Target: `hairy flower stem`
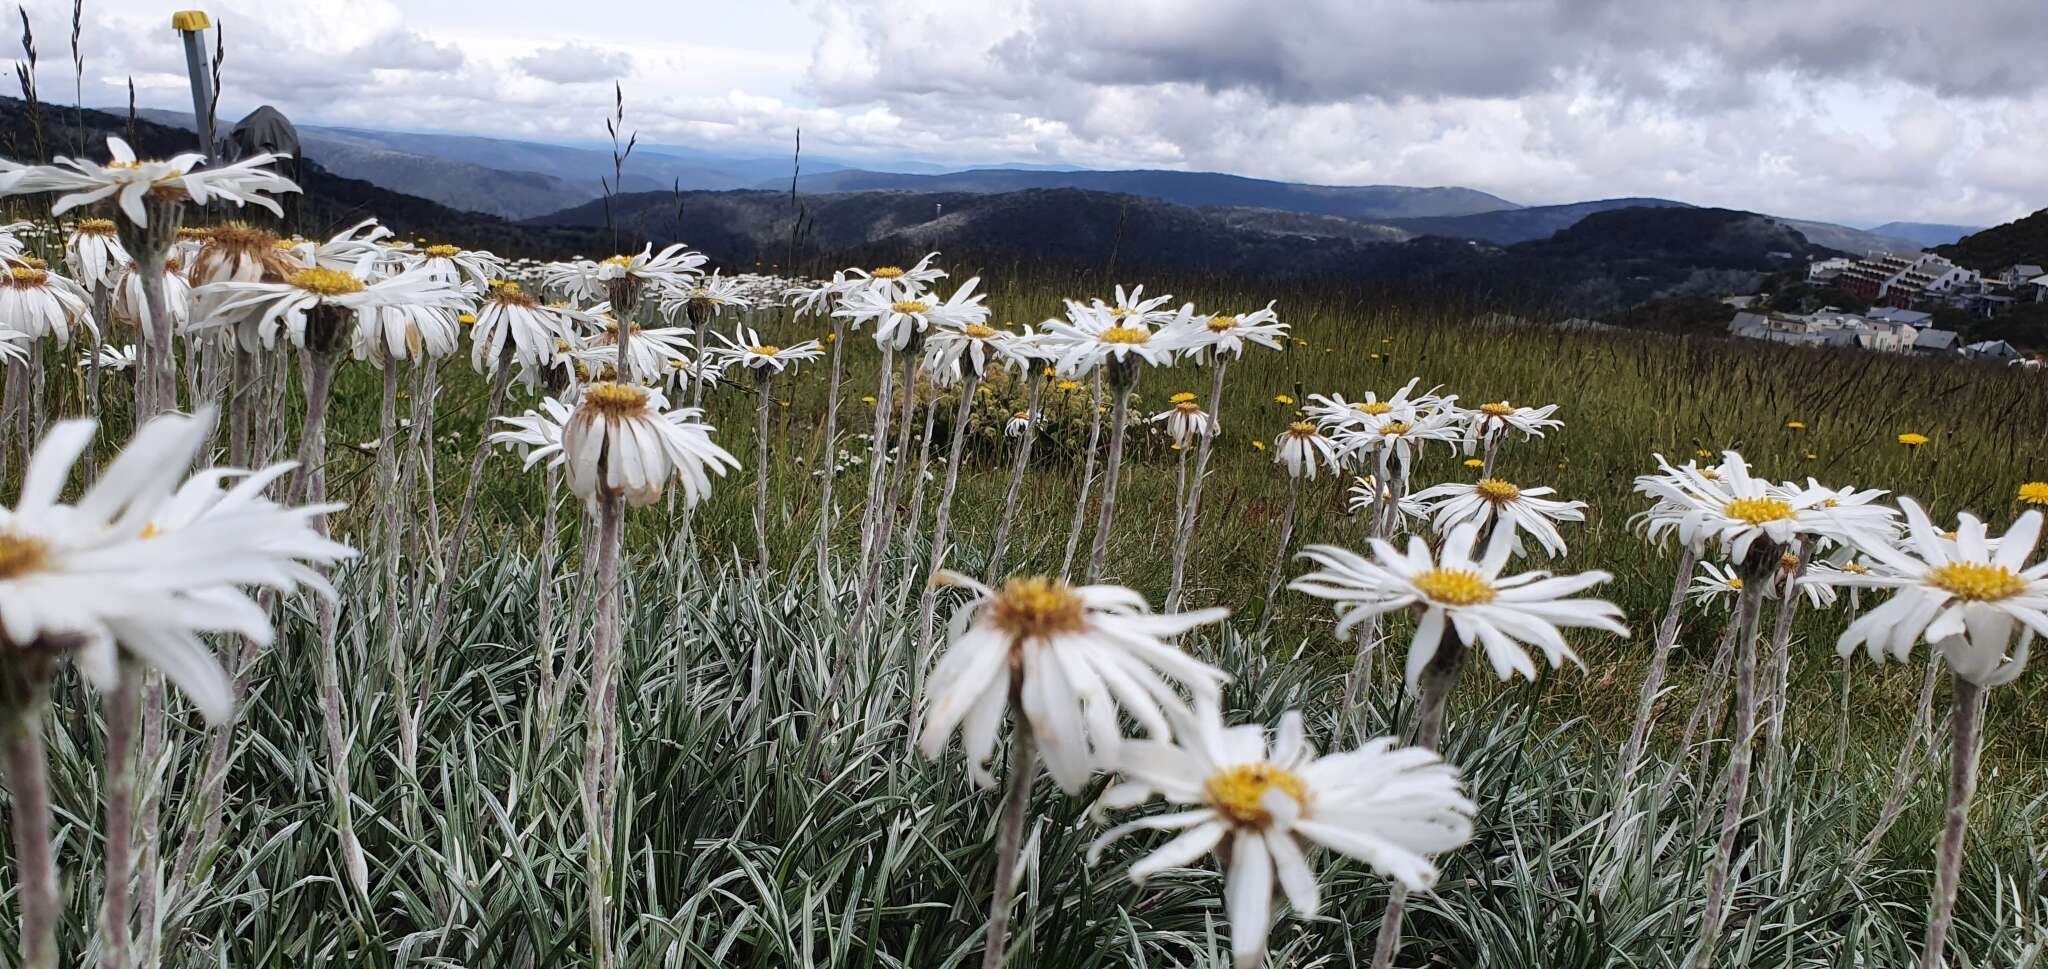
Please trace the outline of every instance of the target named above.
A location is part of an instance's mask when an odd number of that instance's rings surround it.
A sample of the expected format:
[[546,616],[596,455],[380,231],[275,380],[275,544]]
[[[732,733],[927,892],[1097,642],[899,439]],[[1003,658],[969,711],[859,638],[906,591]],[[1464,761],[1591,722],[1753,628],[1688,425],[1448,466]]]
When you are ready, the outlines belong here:
[[1629,799],[1647,741],[1671,654],[1676,642],[1686,591],[1697,561],[1697,552],[1687,545],[1680,554],[1666,611],[1659,626],[1651,657],[1651,664],[1644,677],[1635,718],[1622,755],[1622,765],[1615,788],[1617,803],[1605,839],[1611,844],[1619,834],[1627,813],[1620,809],[1620,803]]
[[[895,526],[901,486],[910,463],[909,446],[915,403],[915,381],[918,345],[914,342],[904,349],[900,378],[900,407],[895,419],[894,461],[885,476],[884,487],[875,511],[874,557],[864,577],[853,634],[858,638],[879,605],[877,598],[881,593],[881,579]],[[878,408],[884,404],[878,399]]]
[[1744,583],[1737,604],[1736,635],[1735,722],[1727,773],[1728,787],[1715,859],[1709,875],[1700,941],[1687,965],[1689,969],[1710,967],[1725,924],[1734,851],[1746,810],[1757,718],[1758,629],[1763,595],[1778,566],[1779,545],[1759,540],[1741,567]]
[[[1846,760],[1849,727],[1851,716],[1851,702],[1854,673],[1854,654],[1850,653],[1840,656],[1840,684],[1838,714],[1835,733],[1835,744],[1830,763],[1831,776],[1839,783]],[[1854,622],[1853,615],[1848,621]]]
[[138,665],[124,659],[121,663],[119,688],[108,698],[105,712],[107,737],[106,768],[108,777],[105,804],[105,877],[103,889],[102,924],[103,965],[122,967],[133,965],[130,951],[132,910],[130,888],[134,873],[135,824],[134,807],[135,780],[141,766],[135,762],[139,710],[144,673]]
[[821,454],[816,465],[823,475],[818,528],[814,553],[820,590],[820,606],[826,615],[832,615],[835,608],[829,550],[837,518],[834,496],[838,462],[837,434],[846,326],[844,318],[834,316],[833,321],[831,366],[828,381],[825,419]]
[[[1447,627],[1436,652],[1419,676],[1420,694],[1412,739],[1415,746],[1434,751],[1440,750],[1448,697],[1459,673],[1466,649],[1454,630]],[[1397,883],[1392,887],[1388,905],[1375,946],[1371,969],[1390,969],[1400,946],[1408,892],[1403,885]]]
[[1004,964],[1009,942],[1013,887],[1022,849],[1031,789],[1037,776],[1037,759],[1035,739],[1028,719],[1023,712],[1019,688],[1013,685],[1010,708],[1015,716],[1006,791],[995,848],[997,860],[982,967],[986,969],[1000,969]]
[[1269,571],[1263,602],[1264,610],[1254,638],[1264,636],[1270,626],[1277,609],[1276,601],[1292,541],[1301,488],[1301,476],[1290,474],[1288,497],[1282,513],[1280,528],[1273,561]]
[[758,398],[756,429],[757,447],[756,485],[753,515],[757,547],[756,566],[761,578],[766,579],[770,555],[767,524],[768,508],[768,471],[770,456],[770,413],[773,400],[771,393],[773,377],[773,368],[761,367],[756,370],[756,391]]
[[[489,449],[488,440],[494,420],[503,409],[511,374],[512,343],[508,340],[500,352],[492,378],[489,400],[479,428],[479,436],[471,461],[462,501],[460,506],[430,620],[421,643],[423,666],[431,670],[435,661],[436,647],[445,630],[457,583],[454,577],[460,573],[469,533],[473,525],[476,502]],[[430,677],[422,677],[422,694],[417,701],[423,708],[426,701],[425,689]]]
[[1791,630],[1803,596],[1799,587],[1813,549],[1814,539],[1810,536],[1802,541],[1797,552],[1798,561],[1790,573],[1778,572],[1783,576],[1770,644],[1772,663],[1769,709],[1770,714],[1766,722],[1765,756],[1760,769],[1759,791],[1768,796],[1775,788],[1776,773],[1784,753],[1783,735],[1788,714]]
[[[379,485],[378,503],[382,522],[382,574],[384,589],[382,621],[387,662],[392,680],[392,697],[397,720],[402,781],[407,788],[417,790],[418,727],[412,702],[412,690],[406,643],[402,635],[400,561],[402,522],[398,467],[397,397],[400,378],[397,360],[385,359],[382,368],[382,394],[377,465]],[[417,799],[410,796],[404,799],[407,831],[416,835],[420,833]]]
[[[945,568],[950,550],[951,513],[956,492],[966,437],[966,430],[976,388],[979,382],[978,376],[970,372],[963,379],[961,386],[961,400],[956,408],[944,482],[935,516],[931,543],[930,566],[932,571]],[[918,662],[922,665],[934,633],[937,587],[927,581],[920,605],[920,634],[918,642]]]
[[1076,505],[1062,560],[1060,574],[1062,582],[1071,577],[1073,563],[1087,518],[1087,510],[1093,484],[1095,466],[1100,443],[1103,381],[1101,370],[1098,366],[1092,381],[1090,405],[1090,433],[1080,480]]
[[893,412],[894,343],[885,341],[882,345],[882,352],[868,462],[868,485],[861,525],[861,544],[855,579],[859,586],[855,625],[860,625],[868,605],[866,578],[876,555],[876,519],[879,514],[882,488],[886,480],[884,467],[889,459],[887,443],[890,419]]
[[1945,811],[1945,822],[1938,850],[1929,922],[1917,969],[1944,969],[1946,940],[1952,926],[1962,866],[1970,805],[1976,789],[1985,688],[1963,677],[1953,676],[1951,776]]
[[1186,560],[1196,523],[1207,468],[1215,440],[1221,433],[1221,401],[1228,360],[1218,355],[1213,364],[1211,387],[1207,408],[1210,421],[1208,432],[1200,435],[1193,477],[1188,487],[1185,503],[1177,522],[1172,557],[1172,575],[1163,608],[1169,613],[1178,611],[1184,589]]
[[1138,379],[1137,363],[1133,361],[1110,361],[1112,372],[1110,381],[1114,398],[1111,420],[1111,431],[1100,510],[1085,580],[1091,585],[1102,578],[1113,528],[1123,455],[1127,435],[1129,401]]
[[586,702],[585,758],[581,779],[586,831],[586,869],[592,964],[595,969],[607,969],[612,963],[609,899],[610,827],[607,808],[613,794],[606,782],[616,739],[606,715],[615,686],[615,665],[621,638],[620,563],[623,511],[622,498],[607,494],[600,499],[597,568],[597,617],[591,644],[592,674],[590,692]]
[[1022,485],[1027,471],[1034,442],[1037,435],[1038,411],[1044,379],[1043,372],[1035,368],[1029,384],[1026,412],[1026,426],[1020,436],[1014,456],[1009,482],[984,580],[993,585],[1002,577],[1001,573],[1021,496]]
[[537,563],[538,585],[536,589],[540,687],[539,692],[542,699],[541,721],[546,729],[551,729],[557,712],[556,693],[558,681],[555,655],[555,573],[556,551],[559,540],[559,493],[561,468],[550,461],[544,470],[543,496],[544,500],[540,550]]
[[12,874],[21,915],[19,945],[21,969],[57,969],[59,963],[56,938],[60,909],[52,832],[52,810],[42,718],[46,707],[51,658],[41,655],[19,665],[11,655],[8,662],[17,668],[0,670],[0,765],[4,765],[9,794],[14,860]]

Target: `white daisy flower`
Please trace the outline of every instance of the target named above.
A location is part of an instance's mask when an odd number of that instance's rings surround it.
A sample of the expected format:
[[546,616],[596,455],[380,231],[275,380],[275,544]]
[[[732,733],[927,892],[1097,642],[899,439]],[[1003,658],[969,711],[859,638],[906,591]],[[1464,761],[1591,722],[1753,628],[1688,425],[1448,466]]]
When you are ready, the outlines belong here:
[[926,293],[938,280],[947,277],[947,271],[931,265],[940,253],[930,252],[908,270],[895,266],[879,267],[870,271],[856,268],[848,270],[848,285],[853,292],[877,294],[884,302],[912,299]]
[[[459,341],[460,331],[455,307],[400,303],[370,307],[360,313],[352,337],[354,359],[377,361],[398,360],[415,361],[440,358],[454,351]],[[446,279],[438,281],[455,286]]]
[[1276,350],[1281,349],[1289,327],[1278,320],[1272,301],[1265,308],[1241,315],[1219,314],[1191,317],[1188,323],[1189,331],[1183,342],[1187,345],[1187,354],[1200,362],[1206,362],[1210,355],[1239,358],[1249,343]]
[[[323,350],[337,349],[362,317],[381,306],[408,305],[456,309],[467,305],[464,293],[422,274],[406,273],[370,283],[350,272],[326,268],[303,268],[282,282],[214,283],[197,289],[194,331],[231,326],[244,350],[272,349],[283,335],[293,346]],[[309,327],[309,319],[319,324]]]
[[1154,312],[1143,309],[1153,301],[1141,301],[1133,307],[1083,304],[1069,300],[1065,319],[1047,319],[1042,325],[1044,350],[1059,372],[1072,376],[1087,373],[1106,362],[1127,365],[1145,364],[1163,366],[1171,364],[1185,334],[1185,328],[1154,327]]
[[1174,443],[1184,448],[1196,441],[1198,437],[1212,435],[1217,432],[1217,423],[1190,394],[1186,399],[1176,400],[1169,410],[1151,416],[1148,420],[1152,423],[1164,422],[1169,436]]
[[[120,345],[101,343],[81,353],[79,363],[80,369],[87,369],[93,366],[95,355],[98,359],[98,366],[102,371],[121,372],[132,370],[138,363],[137,348],[134,344]],[[0,359],[4,358],[8,349],[13,349],[13,344],[0,342]],[[6,331],[0,331],[0,341],[19,337]]]
[[571,406],[553,397],[546,397],[540,401],[538,410],[530,409],[518,417],[495,417],[496,422],[505,425],[508,429],[492,433],[488,439],[489,443],[511,447],[523,456],[525,469],[529,470],[536,464],[545,461],[550,467],[560,467],[566,462],[562,447],[562,431],[572,415]]
[[1517,672],[1533,680],[1536,668],[1521,643],[1540,647],[1553,668],[1567,660],[1583,664],[1561,635],[1560,627],[1587,627],[1627,636],[1619,607],[1601,600],[1566,598],[1613,578],[1603,570],[1556,578],[1544,570],[1503,578],[1499,576],[1511,553],[1509,542],[1493,541],[1482,559],[1471,558],[1478,530],[1469,525],[1453,528],[1436,557],[1420,537],[1411,537],[1405,555],[1386,542],[1373,540],[1374,561],[1333,545],[1311,546],[1301,554],[1323,568],[1292,581],[1288,588],[1336,603],[1340,620],[1335,634],[1345,639],[1353,628],[1370,617],[1406,609],[1421,613],[1406,659],[1406,682],[1414,690],[1422,671],[1436,654],[1447,627],[1469,648],[1483,648],[1498,677],[1505,681]]
[[1419,378],[1412,378],[1392,395],[1383,399],[1370,390],[1359,401],[1348,401],[1341,395],[1309,395],[1310,404],[1304,409],[1308,416],[1327,429],[1348,428],[1363,429],[1390,422],[1418,423],[1428,416],[1451,409],[1457,399],[1455,395],[1441,395],[1438,387],[1416,395],[1415,390],[1419,383]]
[[1215,608],[1173,615],[1151,614],[1142,596],[1127,588],[1103,585],[1075,587],[1043,577],[1013,577],[999,591],[956,573],[940,572],[933,581],[971,589],[977,596],[953,613],[947,648],[930,675],[919,745],[926,758],[937,758],[957,728],[973,778],[983,786],[994,782],[987,769],[1011,694],[1016,693],[1050,775],[1065,792],[1076,794],[1096,770],[1115,763],[1123,741],[1118,714],[1128,714],[1157,738],[1171,735],[1168,713],[1185,705],[1169,678],[1201,697],[1214,697],[1229,677],[1168,643],[1169,638],[1226,617],[1228,610]]
[[539,273],[543,291],[564,299],[585,303],[606,298],[606,286],[598,277],[598,266],[594,261],[579,259],[547,263],[539,268]]
[[637,508],[658,501],[671,479],[681,483],[686,506],[693,507],[710,492],[712,474],[723,476],[728,469],[740,467],[738,461],[710,438],[713,428],[698,421],[702,412],[694,408],[667,409],[667,401],[657,391],[644,387],[603,381],[589,385],[561,432],[570,488],[579,498],[596,499],[600,489],[619,495]]
[[475,315],[476,321],[472,328],[472,365],[479,373],[494,374],[502,360],[508,359],[520,366],[530,387],[536,374],[548,368],[555,359],[559,345],[578,340],[570,317],[561,308],[547,306],[523,290],[519,283],[507,281],[489,288]]
[[624,284],[626,295],[636,297],[650,284],[658,290],[688,285],[700,275],[700,268],[708,258],[676,242],[656,254],[649,243],[638,254],[616,255],[599,262],[589,264],[589,279],[604,296],[613,297],[612,284]]
[[1165,802],[1187,809],[1133,820],[1109,830],[1090,847],[1089,862],[1095,864],[1105,846],[1132,832],[1169,829],[1182,833],[1130,867],[1129,877],[1140,884],[1161,871],[1186,866],[1213,851],[1225,873],[1225,903],[1234,961],[1240,968],[1264,963],[1275,882],[1299,916],[1318,913],[1321,894],[1309,856],[1318,847],[1358,860],[1415,892],[1431,888],[1439,874],[1431,856],[1455,850],[1471,839],[1477,806],[1462,793],[1458,770],[1427,749],[1398,746],[1394,737],[1380,737],[1353,751],[1320,756],[1305,738],[1299,713],[1285,713],[1270,747],[1264,730],[1255,724],[1225,728],[1213,704],[1202,702],[1175,742],[1127,741],[1117,766],[1124,780],[1104,793],[1102,807],[1132,807],[1159,793]]
[[1742,456],[1731,449],[1717,469],[1703,469],[1691,465],[1675,469],[1657,454],[1661,473],[1637,478],[1637,489],[1656,497],[1660,504],[1649,513],[1647,530],[1654,536],[1668,530],[1698,551],[1710,543],[1720,545],[1732,560],[1742,561],[1759,538],[1785,547],[1808,535],[1846,539],[1856,520],[1836,517],[1825,504],[1833,493],[1822,489],[1793,489],[1752,477]]
[[830,315],[840,301],[855,285],[855,281],[849,278],[846,271],[842,270],[834,273],[830,280],[818,282],[808,286],[800,285],[787,288],[783,291],[785,303],[796,317],[823,316]]
[[123,139],[109,136],[106,146],[112,159],[106,166],[90,160],[59,156],[53,165],[24,166],[0,159],[0,195],[63,192],[51,209],[52,216],[111,197],[119,210],[133,225],[147,226],[150,220],[143,204],[146,195],[204,206],[217,199],[240,205],[252,202],[282,217],[282,209],[269,195],[300,190],[292,181],[265,167],[278,156],[263,152],[231,164],[194,169],[206,160],[200,153],[183,153],[165,161],[139,161]]
[[1906,659],[1913,645],[1923,640],[1937,649],[1955,674],[1985,687],[2010,683],[2024,668],[2033,637],[2048,634],[2048,560],[2027,567],[2041,534],[2043,515],[2030,510],[2019,517],[1992,549],[1984,522],[1963,513],[1951,538],[1935,528],[1917,502],[1900,499],[1909,531],[1903,548],[1864,536],[1855,543],[1875,566],[1867,574],[1838,578],[1839,584],[1894,589],[1892,598],[1854,620],[1840,636],[1837,648],[1843,656],[1862,644],[1872,659]]
[[42,268],[40,260],[30,259],[0,272],[0,327],[15,330],[35,340],[53,336],[59,345],[69,344],[73,328],[82,327],[97,335],[98,328],[91,314],[90,296],[71,280]]
[[778,374],[800,362],[816,359],[822,355],[820,344],[814,340],[806,341],[787,347],[764,343],[755,330],[743,327],[735,331],[736,340],[715,331],[711,334],[726,346],[710,348],[709,352],[728,361],[732,365]]
[[417,268],[430,277],[473,293],[483,293],[492,281],[506,276],[506,264],[503,258],[487,251],[474,251],[447,244],[435,244],[419,249]]
[[194,286],[220,282],[252,283],[282,279],[308,266],[308,262],[285,241],[269,231],[239,222],[228,222],[205,229],[192,259],[190,277]]
[[1019,438],[1034,425],[1034,418],[1030,411],[1026,410],[1015,411],[1005,425],[1005,435],[1010,438]]
[[[113,320],[135,326],[146,334],[154,327],[154,320],[143,285],[143,278],[133,263],[119,275],[110,308]],[[193,304],[193,289],[175,264],[167,262],[162,278],[162,292],[166,314],[174,331],[184,331],[190,321]]]
[[665,319],[673,320],[678,313],[684,313],[694,324],[720,316],[727,308],[746,309],[752,305],[738,282],[715,272],[707,277],[693,277],[662,288],[659,310]]
[[1362,414],[1355,423],[1330,425],[1340,456],[1346,459],[1367,454],[1371,456],[1378,480],[1406,482],[1412,475],[1414,463],[1427,443],[1438,441],[1453,446],[1462,432],[1457,417],[1445,410],[1429,412],[1418,410],[1406,411],[1406,419],[1396,419],[1404,412],[1394,410],[1378,414]]
[[949,386],[969,372],[977,377],[986,376],[990,362],[1007,365],[1026,372],[1037,363],[1035,343],[1007,330],[994,328],[978,321],[958,327],[941,325],[929,330],[925,344],[925,364],[928,371],[939,376],[943,384]]
[[1333,441],[1319,432],[1316,424],[1306,421],[1297,421],[1275,439],[1275,463],[1282,465],[1291,477],[1315,480],[1319,467],[1324,467],[1332,474],[1341,474],[1341,463]]
[[[378,280],[402,271],[408,259],[406,247],[392,240],[394,233],[373,217],[361,221],[318,243],[306,240],[287,242],[285,248],[301,267],[329,269],[348,273],[366,280]],[[420,276],[457,290],[460,286],[435,274],[420,272]]]
[[[1154,329],[1171,324],[1186,325],[1193,317],[1191,305],[1179,313],[1169,309],[1160,309],[1171,301],[1171,295],[1164,295],[1147,299],[1143,297],[1143,285],[1136,286],[1127,292],[1121,284],[1114,288],[1114,303],[1105,303],[1099,299],[1092,299],[1087,308],[1101,311],[1113,319],[1135,327]],[[1070,316],[1076,304],[1068,300]]]
[[[669,379],[688,366],[692,329],[685,327],[644,327],[633,323],[626,349],[626,365],[629,372],[620,378],[626,382],[651,384]],[[606,301],[579,312],[579,318],[597,323],[597,328],[585,334],[569,352],[570,358],[594,371],[616,366],[618,362],[619,323],[611,314],[612,306]]]
[[1478,407],[1464,413],[1466,420],[1464,453],[1471,456],[1481,444],[1491,445],[1511,432],[1518,433],[1523,441],[1533,437],[1543,437],[1546,430],[1563,427],[1563,422],[1550,417],[1558,408],[1553,404],[1536,408],[1516,406],[1503,401],[1481,403]]
[[1403,503],[1404,510],[1419,518],[1431,518],[1434,530],[1442,535],[1458,525],[1469,524],[1482,529],[1497,518],[1512,538],[1515,555],[1523,554],[1519,535],[1528,534],[1553,559],[1565,553],[1567,547],[1555,523],[1561,521],[1584,522],[1587,503],[1546,498],[1556,492],[1548,487],[1524,489],[1499,478],[1486,478],[1474,483],[1446,483],[1411,494]]
[[110,219],[88,218],[79,220],[66,242],[64,262],[81,288],[89,291],[97,287],[111,287],[132,261],[118,238],[115,223]]
[[974,293],[980,281],[976,276],[960,286],[945,301],[936,301],[934,296],[899,297],[897,288],[890,286],[871,286],[860,289],[841,302],[834,315],[847,318],[853,325],[872,324],[876,344],[889,344],[900,350],[908,347],[915,338],[934,326],[943,326],[963,329],[969,325],[986,323],[990,312],[982,303],[983,296]]
[[244,472],[221,469],[203,472],[181,487],[179,481],[212,432],[211,410],[194,417],[167,415],[150,421],[73,504],[59,500],[74,465],[96,432],[90,419],[54,424],[31,457],[14,507],[0,510],[0,623],[8,650],[64,645],[94,688],[111,691],[119,683],[116,649],[161,672],[212,722],[223,722],[231,712],[231,690],[200,634],[229,631],[266,644],[273,636],[268,614],[238,588],[255,585],[287,592],[304,584],[331,598],[332,590],[303,563],[329,564],[354,553],[320,536],[313,519],[340,509],[339,505],[284,508],[261,497],[261,490],[293,466],[283,464],[249,476],[230,489],[223,482]]

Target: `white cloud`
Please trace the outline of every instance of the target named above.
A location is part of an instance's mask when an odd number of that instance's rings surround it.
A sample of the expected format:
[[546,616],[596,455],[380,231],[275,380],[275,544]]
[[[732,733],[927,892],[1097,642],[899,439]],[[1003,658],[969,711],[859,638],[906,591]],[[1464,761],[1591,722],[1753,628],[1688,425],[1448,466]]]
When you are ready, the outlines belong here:
[[[1600,0],[1291,0],[1120,0],[753,0],[678,19],[666,4],[617,2],[581,21],[536,0],[454,0],[430,5],[383,0],[311,0],[285,7],[259,0],[220,0],[209,8],[227,32],[225,111],[271,102],[301,121],[589,143],[602,141],[615,78],[624,84],[628,124],[646,142],[782,155],[802,128],[806,154],[963,164],[1017,161],[1123,168],[1176,167],[1326,183],[1462,184],[1530,204],[1639,194],[1839,221],[2003,221],[2048,204],[2039,158],[2048,157],[2047,23],[2034,0],[1898,5],[1879,0],[1704,0],[1686,5]],[[182,57],[159,6],[146,0],[104,0],[86,7],[87,102],[120,104],[132,74],[146,105],[181,108]],[[30,0],[28,11],[42,32],[44,90],[65,92],[67,0]]]

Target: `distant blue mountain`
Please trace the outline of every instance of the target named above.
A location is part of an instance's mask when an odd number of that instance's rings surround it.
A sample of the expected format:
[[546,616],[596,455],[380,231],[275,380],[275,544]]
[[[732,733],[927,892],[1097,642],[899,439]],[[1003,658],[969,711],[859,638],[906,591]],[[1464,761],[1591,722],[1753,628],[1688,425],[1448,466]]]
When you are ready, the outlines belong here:
[[[994,193],[1063,188],[1134,195],[1187,206],[1260,208],[1343,217],[1378,222],[1399,218],[1460,215],[1520,208],[1516,204],[1481,191],[1462,187],[1334,186],[1284,182],[1217,173],[1152,170],[1106,171],[985,168],[931,175],[903,174],[854,169],[804,176],[799,182],[800,192],[821,193],[876,191]],[[759,188],[776,188],[775,183],[762,183]]]
[[1971,234],[1981,231],[1983,227],[1929,223],[1894,221],[1872,228],[1873,233],[1905,239],[1925,248],[1952,244]]

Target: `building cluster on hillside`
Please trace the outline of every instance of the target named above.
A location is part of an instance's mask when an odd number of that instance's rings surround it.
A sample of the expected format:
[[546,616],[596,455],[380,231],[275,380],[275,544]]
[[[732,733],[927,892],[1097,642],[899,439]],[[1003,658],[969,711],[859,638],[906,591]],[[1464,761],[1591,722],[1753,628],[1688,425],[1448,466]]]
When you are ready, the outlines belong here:
[[1833,286],[1877,306],[1926,311],[1947,306],[1991,319],[2015,304],[2048,301],[2048,273],[2041,265],[2019,264],[1990,275],[1962,267],[1939,255],[1929,252],[1906,254],[1875,252],[1861,259],[1839,258],[1816,261],[1808,266],[1808,280],[1813,283]]
[[1730,334],[1737,337],[1802,346],[1851,348],[1876,351],[1939,356],[1960,356],[1969,359],[2029,365],[2038,365],[2003,339],[1964,344],[1956,332],[1931,326],[1932,316],[1928,312],[1881,305],[1861,314],[1829,307],[1804,315],[1740,308],[1727,327]]

